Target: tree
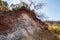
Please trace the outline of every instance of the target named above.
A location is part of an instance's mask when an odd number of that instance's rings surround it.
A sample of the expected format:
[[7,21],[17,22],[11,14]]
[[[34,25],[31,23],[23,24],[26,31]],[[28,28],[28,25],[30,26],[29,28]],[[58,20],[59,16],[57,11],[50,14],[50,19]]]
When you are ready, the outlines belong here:
[[16,5],[12,4],[9,6],[12,7],[12,10],[15,10],[15,6]]
[[[42,9],[42,6],[46,5],[44,3],[36,3],[36,0],[35,1],[32,1],[32,0],[28,0],[28,2],[30,2],[30,4],[26,2],[26,0],[24,1],[24,0],[20,0],[20,3],[16,5],[16,4],[11,4],[11,6],[13,10],[15,9],[15,10],[21,8],[23,5],[25,8],[28,8],[29,10],[34,11],[36,13],[36,15],[39,19],[44,19],[44,18],[47,18],[45,17],[45,14],[43,14],[39,11],[40,13],[38,14],[38,12],[36,12],[37,10]],[[40,14],[40,15],[39,15]]]
[[3,4],[7,7],[8,7],[8,3],[5,1],[3,1]]
[[0,12],[5,11],[9,10],[8,9],[8,3],[5,1],[0,0]]

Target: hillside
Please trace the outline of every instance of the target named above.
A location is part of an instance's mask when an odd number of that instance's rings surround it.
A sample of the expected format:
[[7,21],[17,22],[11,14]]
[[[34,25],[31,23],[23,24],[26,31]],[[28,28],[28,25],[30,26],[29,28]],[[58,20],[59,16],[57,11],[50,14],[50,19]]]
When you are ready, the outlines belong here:
[[45,23],[40,20],[36,18],[36,16],[34,12],[28,9],[22,7],[22,8],[15,10],[7,12],[7,11],[2,12],[0,16],[0,39],[3,40],[59,40],[54,36],[52,35],[48,29],[48,27]]
[[60,40],[60,21],[51,21],[47,20],[49,21],[44,21],[48,26],[48,28],[52,34],[58,38]]

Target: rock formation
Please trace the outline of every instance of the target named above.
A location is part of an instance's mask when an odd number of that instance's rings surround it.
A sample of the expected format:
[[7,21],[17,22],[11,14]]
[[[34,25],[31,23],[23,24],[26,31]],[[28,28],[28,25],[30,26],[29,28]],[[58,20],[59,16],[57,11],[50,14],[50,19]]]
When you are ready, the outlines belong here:
[[20,9],[8,12],[3,12],[0,16],[0,40],[59,40],[53,36],[50,32],[47,27],[48,27],[45,23],[38,19],[36,17],[35,13],[29,10],[24,8],[20,8]]

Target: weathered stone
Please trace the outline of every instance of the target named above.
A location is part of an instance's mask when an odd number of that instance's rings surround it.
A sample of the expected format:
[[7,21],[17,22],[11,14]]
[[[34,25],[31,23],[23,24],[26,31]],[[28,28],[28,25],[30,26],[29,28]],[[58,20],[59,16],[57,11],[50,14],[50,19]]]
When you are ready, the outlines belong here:
[[[0,36],[0,40],[58,40],[56,37],[51,34],[47,27],[48,27],[45,23],[38,19],[36,17],[35,13],[32,12],[32,11],[25,9],[21,9],[17,10],[4,14],[2,15],[4,16],[0,16],[0,29],[1,31],[0,32],[7,30],[9,31],[5,34],[7,35],[1,34]],[[6,14],[8,14],[11,13],[9,16]]]

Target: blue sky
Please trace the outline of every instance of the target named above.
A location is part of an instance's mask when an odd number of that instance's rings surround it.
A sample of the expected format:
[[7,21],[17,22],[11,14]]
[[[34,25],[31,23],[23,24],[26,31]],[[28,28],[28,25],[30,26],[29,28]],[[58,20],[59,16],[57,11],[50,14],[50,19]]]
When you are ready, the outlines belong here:
[[57,20],[55,21],[60,20],[60,0],[44,0],[44,1],[46,4],[47,5],[43,7],[42,11],[45,13],[48,18],[48,20]]
[[[55,21],[60,20],[60,0],[37,0],[37,2],[43,2],[47,5],[43,7],[42,12],[45,13],[48,18],[46,19],[51,20],[57,20]],[[6,1],[10,4],[13,3],[14,3],[14,4],[19,2],[19,0],[4,0]]]

